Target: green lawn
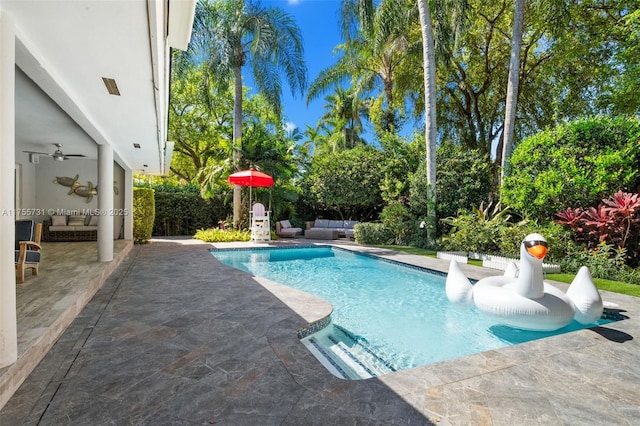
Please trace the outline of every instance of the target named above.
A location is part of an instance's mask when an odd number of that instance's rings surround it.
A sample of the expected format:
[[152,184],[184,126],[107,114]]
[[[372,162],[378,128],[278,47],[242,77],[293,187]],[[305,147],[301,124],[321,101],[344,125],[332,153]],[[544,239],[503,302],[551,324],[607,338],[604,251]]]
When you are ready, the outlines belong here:
[[[640,297],[640,285],[631,284],[609,280],[604,279],[594,278],[594,281],[598,289],[605,290],[622,294]],[[547,274],[545,278],[552,280],[570,284],[576,275],[569,274]]]
[[[604,279],[594,278],[594,282],[599,289],[637,297],[640,297],[640,285],[631,284]],[[385,245],[375,245],[378,247],[412,254],[421,255],[436,258],[436,251],[407,246]],[[571,274],[546,274],[547,279],[566,283],[570,284],[576,275]],[[477,266],[482,266],[482,260],[473,260],[469,259],[469,264]]]

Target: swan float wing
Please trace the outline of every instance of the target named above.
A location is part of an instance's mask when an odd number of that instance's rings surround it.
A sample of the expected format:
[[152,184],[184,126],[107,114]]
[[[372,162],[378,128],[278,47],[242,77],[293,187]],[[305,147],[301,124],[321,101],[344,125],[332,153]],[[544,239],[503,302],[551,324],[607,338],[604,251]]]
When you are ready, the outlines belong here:
[[511,259],[508,263],[504,273],[504,277],[517,278],[519,274],[519,269],[516,263],[512,260]]
[[583,324],[590,324],[595,322],[602,316],[603,310],[603,302],[595,284],[587,267],[583,266],[579,270],[567,291],[566,294],[574,306],[575,312],[575,320]]
[[469,280],[463,272],[458,264],[455,260],[451,260],[449,270],[446,281],[446,295],[450,302],[467,307],[473,306],[473,286]]

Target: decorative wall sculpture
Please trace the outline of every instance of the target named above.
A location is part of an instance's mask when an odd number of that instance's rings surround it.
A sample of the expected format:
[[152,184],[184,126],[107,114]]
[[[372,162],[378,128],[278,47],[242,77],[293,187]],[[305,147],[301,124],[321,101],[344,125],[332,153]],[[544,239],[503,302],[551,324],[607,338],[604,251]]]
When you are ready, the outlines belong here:
[[[92,182],[89,181],[87,185],[83,185],[78,182],[79,176],[77,173],[74,177],[56,177],[53,182],[61,185],[70,188],[68,195],[75,195],[85,197],[87,203],[91,201],[93,197],[98,195],[98,185],[94,186]],[[115,180],[113,188],[115,194],[118,195],[117,183]]]

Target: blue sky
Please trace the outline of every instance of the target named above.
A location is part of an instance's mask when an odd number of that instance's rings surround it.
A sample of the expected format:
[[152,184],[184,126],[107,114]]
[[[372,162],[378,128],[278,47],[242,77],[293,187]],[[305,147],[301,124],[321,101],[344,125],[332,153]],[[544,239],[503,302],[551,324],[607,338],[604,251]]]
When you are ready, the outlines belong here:
[[[341,43],[338,25],[338,11],[340,4],[340,0],[262,0],[261,5],[269,7],[279,7],[293,16],[302,33],[304,41],[305,57],[307,64],[309,82],[313,81],[321,70],[335,63],[337,57],[333,53],[334,47]],[[292,96],[290,88],[284,84],[283,89],[283,96],[284,114],[287,122],[292,123],[303,132],[308,124],[314,128],[318,120],[323,114],[324,95],[307,106],[304,97],[299,95]],[[245,76],[245,85],[251,86],[250,79]]]

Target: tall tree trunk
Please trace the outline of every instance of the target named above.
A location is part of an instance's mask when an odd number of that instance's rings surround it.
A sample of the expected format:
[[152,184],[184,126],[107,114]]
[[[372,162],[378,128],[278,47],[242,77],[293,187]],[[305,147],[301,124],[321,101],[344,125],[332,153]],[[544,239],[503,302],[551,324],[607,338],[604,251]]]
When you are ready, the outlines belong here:
[[515,4],[511,52],[509,76],[507,90],[506,107],[501,165],[501,171],[500,188],[504,183],[505,173],[507,165],[513,149],[514,132],[517,102],[519,81],[520,57],[522,42],[523,27],[525,0],[515,0]]
[[[234,70],[235,77],[234,82],[234,108],[233,131],[233,163],[235,171],[239,170],[242,153],[242,82],[241,67],[237,66]],[[241,209],[241,186],[237,185],[234,185],[233,194],[233,225],[236,229],[240,221]]]
[[436,221],[435,200],[436,170],[436,145],[437,141],[436,126],[436,93],[435,62],[435,48],[429,6],[426,0],[418,0],[418,4],[421,27],[423,47],[423,68],[425,100],[425,129],[426,151],[426,171],[428,187],[427,189],[430,201],[427,216],[428,220],[427,231],[427,238],[429,243],[435,242]]

